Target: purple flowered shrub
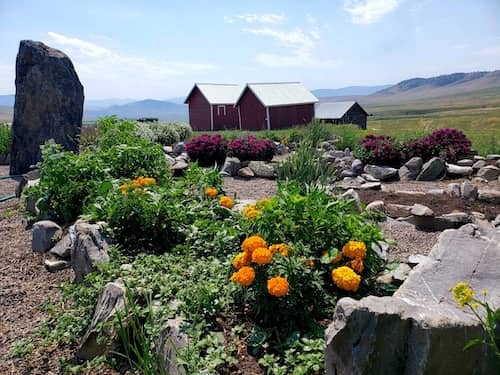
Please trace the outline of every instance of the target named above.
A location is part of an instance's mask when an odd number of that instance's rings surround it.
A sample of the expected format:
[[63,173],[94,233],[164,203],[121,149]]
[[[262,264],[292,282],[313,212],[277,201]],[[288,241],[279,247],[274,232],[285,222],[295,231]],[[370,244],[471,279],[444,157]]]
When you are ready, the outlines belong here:
[[451,128],[446,128],[442,129],[437,129],[423,139],[411,141],[405,145],[405,149],[407,157],[419,156],[426,160],[432,157],[437,156],[442,158],[448,162],[454,163],[459,159],[468,156],[471,150],[471,142],[462,131]]
[[402,145],[395,139],[389,136],[368,134],[360,141],[362,160],[364,163],[389,165],[396,166],[400,165],[403,157],[402,150]]
[[242,161],[258,160],[265,161],[270,161],[275,154],[275,145],[273,141],[266,139],[257,139],[251,135],[246,135],[239,138],[235,139],[229,143],[229,155],[236,157]]
[[220,134],[203,134],[193,138],[193,139],[186,143],[186,150],[191,160],[196,161],[202,166],[211,166],[217,163],[217,165],[222,166],[226,157],[227,151],[227,143]]

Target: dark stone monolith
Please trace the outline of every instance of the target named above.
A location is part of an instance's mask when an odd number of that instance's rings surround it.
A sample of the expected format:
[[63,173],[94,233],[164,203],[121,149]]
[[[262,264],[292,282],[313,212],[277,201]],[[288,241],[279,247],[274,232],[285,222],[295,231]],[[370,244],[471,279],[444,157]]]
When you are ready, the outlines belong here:
[[83,88],[71,61],[63,52],[47,46],[40,42],[23,40],[20,45],[16,61],[16,91],[13,126],[12,125],[13,136],[11,149],[10,174],[15,175],[25,173],[30,167],[41,160],[40,145],[51,139],[62,145],[65,150],[78,151],[79,138],[82,122],[84,95]]

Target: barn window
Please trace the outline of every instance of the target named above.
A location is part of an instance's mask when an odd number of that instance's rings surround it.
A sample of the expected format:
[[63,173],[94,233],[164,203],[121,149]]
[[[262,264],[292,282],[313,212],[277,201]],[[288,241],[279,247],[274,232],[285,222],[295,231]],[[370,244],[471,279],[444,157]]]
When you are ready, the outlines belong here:
[[224,105],[218,105],[217,108],[217,115],[220,116],[226,116],[226,106]]

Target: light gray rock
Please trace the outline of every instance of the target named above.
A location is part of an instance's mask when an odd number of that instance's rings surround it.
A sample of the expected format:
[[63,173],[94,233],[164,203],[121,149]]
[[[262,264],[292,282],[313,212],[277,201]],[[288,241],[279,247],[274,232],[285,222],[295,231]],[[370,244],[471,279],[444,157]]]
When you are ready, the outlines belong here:
[[329,151],[333,149],[334,147],[334,145],[330,142],[328,141],[324,141],[320,143],[320,145],[321,149],[325,151]]
[[472,236],[460,230],[447,230],[441,234],[437,243],[429,255],[430,259],[416,266],[403,284],[392,297],[366,297],[358,301],[350,298],[343,298],[338,301],[332,321],[326,332],[326,348],[325,353],[326,375],[365,375],[434,374],[438,375],[457,374],[497,374],[500,368],[490,349],[485,345],[478,345],[464,352],[463,347],[469,340],[482,336],[482,329],[477,319],[469,310],[460,308],[453,298],[450,290],[458,281],[467,280],[477,292],[483,289],[489,290],[486,300],[491,306],[500,306],[500,270],[498,266],[500,262],[500,232],[485,234],[488,238]]
[[350,189],[348,190],[342,194],[342,198],[346,199],[347,200],[353,200],[354,204],[355,207],[358,212],[361,212],[361,200],[358,193],[353,189]]
[[18,175],[28,171],[31,165],[37,164],[41,159],[40,145],[51,139],[62,146],[65,150],[78,152],[80,131],[82,124],[84,94],[83,89],[77,74],[69,57],[59,50],[49,47],[42,43],[29,40],[21,40],[16,61],[16,93],[12,131],[12,144],[10,152],[10,175]]
[[[111,322],[115,317],[117,313],[123,311],[125,307],[125,297],[126,291],[121,279],[116,281],[107,283],[100,295],[96,305],[91,323],[82,339],[76,355],[80,359],[89,360],[105,353],[111,349],[113,340],[117,335],[111,324],[104,324]],[[97,340],[101,336],[107,338],[109,343],[102,343],[102,340]]]
[[472,180],[472,182],[480,184],[488,184],[489,182],[489,181],[483,178],[479,177],[474,177]]
[[401,179],[404,180],[413,180],[417,177],[421,170],[423,165],[423,161],[422,158],[418,157],[413,157],[402,166],[399,170],[399,174]]
[[402,284],[408,277],[409,274],[411,270],[411,268],[408,264],[404,263],[400,263],[397,268],[392,271],[392,282],[393,284],[398,286]]
[[500,159],[496,161],[496,165],[499,169],[500,168]]
[[405,166],[401,166],[398,171],[399,179],[402,181],[407,181],[415,179],[412,176],[412,175],[411,171]]
[[71,253],[71,266],[75,274],[75,282],[79,283],[83,282],[86,275],[94,271],[99,263],[105,262],[109,261],[108,249],[108,245],[104,235],[101,233],[100,226],[96,224],[92,224],[82,221],[77,221],[75,224],[75,241]]
[[500,191],[496,190],[479,190],[478,198],[476,199],[486,202],[496,204],[500,204]]
[[184,142],[177,142],[173,147],[173,153],[176,155],[180,155],[186,152],[186,146]]
[[440,178],[445,174],[446,168],[444,161],[438,157],[433,157],[427,162],[422,166],[422,170],[416,178],[417,181],[432,181]]
[[365,190],[381,190],[382,184],[379,182],[365,182],[360,185],[360,189]]
[[500,160],[500,154],[490,154],[486,155],[486,160],[495,161]]
[[497,179],[500,175],[500,168],[496,167],[497,166],[487,165],[489,166],[482,167],[477,173],[477,177],[479,177],[489,181],[493,181]]
[[385,213],[386,210],[384,201],[380,200],[376,200],[368,204],[365,209],[367,211],[373,211]]
[[187,347],[189,343],[189,339],[186,333],[182,331],[181,327],[184,322],[183,318],[177,317],[174,319],[168,319],[165,327],[160,333],[157,345],[157,352],[160,358],[161,366],[166,372],[166,374],[173,375],[185,375],[186,373],[183,367],[178,365],[176,355],[179,349]]
[[458,183],[450,183],[449,185],[448,183],[447,191],[448,195],[452,197],[457,198],[461,197],[461,185]]
[[434,214],[433,210],[426,206],[417,203],[413,205],[411,210],[411,214],[417,216],[423,216],[430,217],[434,216]]
[[246,178],[250,178],[255,177],[255,175],[253,171],[248,167],[245,167],[238,170],[238,176],[241,177]]
[[363,163],[361,160],[357,159],[356,159],[352,161],[351,167],[356,176],[361,175],[363,172]]
[[427,191],[427,194],[432,195],[436,195],[438,196],[446,194],[446,191],[443,189],[439,189],[439,188],[437,189],[431,189]]
[[174,176],[181,176],[188,168],[189,167],[188,163],[184,160],[176,160],[174,164],[172,165],[171,166],[171,170]]
[[413,254],[408,257],[408,265],[413,268],[419,264],[422,263],[430,261],[432,261],[432,258],[429,257],[421,254]]
[[499,227],[500,225],[500,215],[499,213],[493,221],[492,220],[492,225],[495,227]]
[[413,207],[414,206],[388,203],[387,205],[386,203],[386,211],[387,215],[394,218],[401,217],[406,217],[411,215],[411,211]]
[[74,231],[74,226],[71,226],[67,234],[64,235],[61,240],[56,243],[50,250],[50,254],[54,255],[62,259],[70,259],[72,249],[74,245],[74,238],[75,240]]
[[460,159],[462,160],[458,160],[457,163],[458,166],[468,166],[472,167],[474,163],[475,162],[471,159]]
[[54,273],[63,270],[67,268],[70,268],[70,262],[66,261],[67,260],[62,260],[46,259],[44,263],[45,266],[48,272]]
[[391,179],[395,177],[397,175],[398,171],[397,169],[389,167],[385,167],[374,165],[369,165],[371,164],[364,166],[364,172],[382,181]]
[[279,142],[274,141],[275,147],[276,156],[277,155],[284,155],[290,152],[287,146]]
[[388,260],[388,256],[389,246],[387,243],[383,242],[375,243],[375,242],[371,244],[371,246],[372,250],[385,262],[389,261]]
[[478,155],[474,155],[473,158],[474,162],[475,161],[485,160],[486,158],[482,156]]
[[241,163],[239,159],[235,157],[227,157],[223,166],[221,170],[221,173],[225,173],[230,176],[235,176],[239,173],[238,172],[241,167]]
[[461,190],[462,198],[466,199],[467,200],[473,200],[477,199],[478,193],[478,187],[473,184],[467,182],[463,182],[461,186]]
[[364,173],[360,175],[362,176],[361,177],[368,182],[380,182],[380,180],[376,178],[369,174]]
[[35,252],[41,253],[45,252],[51,248],[57,240],[56,237],[61,234],[61,227],[55,223],[51,221],[47,220],[42,220],[34,224],[32,228],[32,250]]
[[347,169],[341,171],[339,178],[340,177],[342,179],[346,177],[356,177],[357,175],[354,171]]
[[475,170],[478,170],[486,166],[487,166],[487,162],[484,160],[478,160],[473,164],[472,168]]
[[262,161],[250,161],[248,168],[250,168],[257,177],[268,178],[274,178],[275,176],[275,171],[273,165],[269,163]]
[[448,174],[460,176],[468,176],[472,175],[473,171],[473,168],[469,166],[462,166],[451,164],[447,164],[446,170]]

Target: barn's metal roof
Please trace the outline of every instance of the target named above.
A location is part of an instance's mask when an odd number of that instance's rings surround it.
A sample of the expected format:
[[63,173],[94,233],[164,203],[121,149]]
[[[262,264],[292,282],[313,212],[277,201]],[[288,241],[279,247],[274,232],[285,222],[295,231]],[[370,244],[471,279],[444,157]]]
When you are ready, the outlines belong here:
[[189,93],[185,101],[186,104],[194,89],[197,87],[210,104],[235,104],[242,90],[242,86],[237,84],[224,84],[202,83],[196,83],[192,89]]
[[338,119],[342,118],[347,111],[357,102],[353,101],[344,101],[342,102],[320,102],[316,103],[315,108],[315,118],[320,119]]
[[[250,89],[261,102],[266,107],[285,105],[291,105],[315,103],[319,100],[299,82],[288,82],[286,83],[250,83],[245,86]],[[243,90],[240,95],[236,103],[238,103],[242,95],[245,90]]]

